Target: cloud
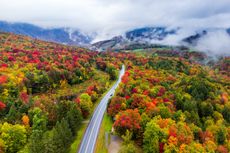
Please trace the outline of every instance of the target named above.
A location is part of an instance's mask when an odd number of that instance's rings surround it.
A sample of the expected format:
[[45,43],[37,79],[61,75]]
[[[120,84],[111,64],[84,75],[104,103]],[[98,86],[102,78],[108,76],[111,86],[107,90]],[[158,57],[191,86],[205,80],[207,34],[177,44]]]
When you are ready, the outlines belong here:
[[202,0],[204,1],[196,0],[140,0],[85,0],[14,0],[0,0],[0,7],[1,5],[0,16],[0,20],[17,21],[33,23],[47,27],[54,26],[65,26],[77,28],[87,31],[98,31],[110,34],[110,31],[116,31],[121,33],[128,29],[144,26],[164,25],[171,26],[185,25],[188,26],[199,26],[230,27],[230,20],[225,20],[230,18],[230,0]]
[[208,34],[203,37],[199,40],[197,46],[196,44],[195,49],[200,50],[198,51],[203,51],[207,53],[207,55],[217,56],[218,55],[226,55],[230,56],[230,37],[225,30],[220,30],[216,31],[212,31],[208,32]]
[[[149,26],[183,27],[176,35],[168,37],[162,43],[175,45],[178,44],[179,40],[187,35],[192,34],[192,29],[207,28],[230,28],[230,0],[158,0],[0,0],[0,4],[1,8],[0,13],[0,20],[32,23],[38,25],[45,27],[70,27],[82,30],[84,32],[97,32],[98,34],[96,40],[101,40],[109,38],[113,36],[122,34],[128,30],[140,27]],[[216,35],[215,33],[210,33],[201,40],[197,47],[199,49],[217,53],[217,52],[224,53],[229,53],[229,39],[224,32],[220,32]],[[212,51],[209,49],[213,47]]]

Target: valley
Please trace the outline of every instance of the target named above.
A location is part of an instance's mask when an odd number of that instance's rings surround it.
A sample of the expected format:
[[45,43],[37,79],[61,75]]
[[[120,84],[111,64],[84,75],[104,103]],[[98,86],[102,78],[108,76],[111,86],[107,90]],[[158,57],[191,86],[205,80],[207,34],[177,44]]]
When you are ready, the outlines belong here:
[[[119,149],[121,153],[179,152],[183,153],[190,152],[210,152],[227,153],[230,149],[230,107],[229,103],[230,85],[230,56],[220,56],[216,59],[210,59],[208,55],[202,52],[198,52],[189,48],[176,48],[168,46],[159,46],[143,48],[124,48],[120,50],[99,52],[80,47],[66,45],[44,41],[25,36],[2,32],[0,36],[0,152],[11,153],[48,153],[85,152],[90,153],[94,151],[96,142],[102,142],[103,136],[97,137],[101,122],[104,124],[103,115],[106,110],[106,121],[112,123],[113,130],[105,127],[105,131],[122,138],[123,142]],[[92,140],[84,140],[89,130],[94,130]],[[80,148],[85,142],[90,151]],[[118,75],[121,68],[125,75]],[[105,149],[107,144],[98,144],[104,146]],[[91,122],[95,124],[92,128]],[[104,109],[100,113],[100,108]]]

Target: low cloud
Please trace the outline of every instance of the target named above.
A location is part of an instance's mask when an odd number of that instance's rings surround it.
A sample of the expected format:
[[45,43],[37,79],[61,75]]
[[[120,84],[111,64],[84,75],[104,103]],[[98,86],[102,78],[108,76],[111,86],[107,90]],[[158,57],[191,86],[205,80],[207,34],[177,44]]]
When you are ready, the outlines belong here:
[[[42,0],[0,0],[0,4],[1,8],[0,13],[0,20],[3,20],[15,22],[26,22],[45,27],[69,27],[80,30],[87,33],[97,33],[96,41],[110,38],[122,34],[126,31],[132,29],[149,26],[156,26],[179,27],[185,28],[188,30],[180,30],[178,34],[174,36],[170,36],[161,43],[176,45],[174,44],[178,44],[179,40],[190,33],[190,29],[205,28],[230,28],[230,1],[228,0],[181,0],[115,0]],[[196,49],[204,50],[215,53],[229,53],[229,40],[226,34],[222,32],[217,32],[219,34],[211,33],[201,39]]]
[[220,30],[216,31],[212,31],[208,32],[208,34],[204,36],[199,40],[197,46],[196,44],[195,49],[206,52],[209,55],[215,55],[213,56],[220,55],[226,55],[230,56],[230,35],[224,30]]
[[1,0],[0,3],[1,8],[0,13],[0,20],[15,21],[32,23],[46,27],[70,27],[80,29],[89,32],[97,32],[105,36],[109,36],[116,35],[130,29],[146,26],[168,26],[203,27],[230,27],[230,10],[229,8],[230,4],[229,0],[184,0],[140,0],[84,0],[11,0]]

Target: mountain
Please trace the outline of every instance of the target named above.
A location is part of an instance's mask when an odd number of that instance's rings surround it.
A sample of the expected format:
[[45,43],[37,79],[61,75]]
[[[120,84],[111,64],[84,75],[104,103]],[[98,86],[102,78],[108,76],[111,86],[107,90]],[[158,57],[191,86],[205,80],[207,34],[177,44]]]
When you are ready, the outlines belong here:
[[112,48],[116,48],[118,49],[119,47],[124,45],[128,43],[127,40],[126,40],[121,36],[116,36],[111,39],[109,40],[100,41],[93,44],[92,45],[91,49],[94,50],[98,50],[102,51]]
[[49,41],[54,42],[71,45],[77,45],[84,46],[90,44],[90,43],[93,39],[93,36],[86,34],[83,33],[77,30],[74,30],[70,28],[44,28],[30,24],[24,23],[12,23],[8,22],[0,21],[0,31],[7,32],[29,36],[34,38]]
[[229,28],[226,30],[229,35],[230,35],[230,28]]
[[[196,47],[202,39],[207,39],[206,35],[207,36],[210,37],[211,32],[213,37],[213,33],[218,35],[220,31],[225,32],[226,32],[230,35],[230,29],[216,28],[215,28],[193,29],[193,30],[186,34],[184,34],[180,31],[185,31],[187,30],[180,27],[181,28],[170,29],[166,27],[146,27],[142,28],[134,29],[132,30],[124,33],[123,36],[117,36],[107,40],[102,41],[92,44],[92,48],[100,51],[109,50],[131,49],[146,48],[151,48],[155,46],[162,46],[169,45],[184,46],[196,48]],[[175,43],[174,44],[171,42],[175,41]]]
[[142,27],[144,28],[133,29],[135,30],[128,31],[122,36],[116,36],[111,39],[106,40],[94,43],[91,48],[96,49],[102,51],[110,49],[117,50],[122,49],[133,48],[147,48],[152,46],[154,45],[150,42],[154,40],[160,41],[163,40],[167,37],[171,35],[175,35],[178,29],[169,29],[165,27]]
[[197,45],[198,41],[204,36],[207,35],[208,31],[206,30],[202,30],[195,33],[196,34],[187,37],[182,40],[183,42],[188,43],[188,44],[193,46]]
[[133,41],[139,41],[147,39],[153,40],[152,39],[158,40],[162,40],[168,36],[169,35],[177,34],[176,33],[176,29],[169,30],[165,27],[145,27],[143,28],[135,29],[131,31],[126,32],[126,34],[125,34],[127,39]]
[[211,36],[208,34],[212,33],[211,37],[215,37],[215,33],[217,33],[221,30],[228,33],[230,37],[230,28],[226,29],[209,28],[199,29],[192,29],[189,33],[183,34],[184,28],[180,27],[174,28],[170,28],[161,26],[153,27],[144,27],[130,30],[126,32],[121,35],[117,35],[110,39],[101,41],[91,44],[96,36],[96,34],[88,34],[84,33],[79,30],[77,30],[70,28],[44,28],[30,24],[24,23],[12,23],[8,22],[0,21],[0,31],[7,32],[29,36],[33,38],[64,44],[71,45],[87,47],[93,50],[103,51],[108,50],[134,49],[145,48],[151,48],[155,46],[160,46],[170,45],[175,46],[173,45],[192,47],[196,48],[197,44],[199,47],[199,44],[202,39],[206,39]]

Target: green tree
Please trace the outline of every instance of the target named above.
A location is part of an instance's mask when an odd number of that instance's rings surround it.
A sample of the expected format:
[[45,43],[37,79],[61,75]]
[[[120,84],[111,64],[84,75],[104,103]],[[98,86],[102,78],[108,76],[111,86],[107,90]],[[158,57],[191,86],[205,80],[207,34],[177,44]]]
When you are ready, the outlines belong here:
[[60,121],[64,118],[66,117],[67,113],[70,109],[71,107],[71,103],[74,103],[72,101],[62,100],[58,102],[57,105],[57,115],[58,121]]
[[2,126],[0,132],[1,130],[1,137],[4,142],[5,149],[7,153],[14,153],[18,151],[22,148],[23,148],[27,141],[27,134],[26,130],[24,126],[18,124],[14,125],[8,124],[6,121]]
[[106,71],[110,76],[110,80],[116,80],[118,75],[117,74],[116,68],[114,66],[108,65],[106,69]]
[[205,117],[210,116],[213,114],[214,110],[213,106],[212,105],[210,102],[202,102],[200,105],[199,109],[199,113],[201,117]]
[[59,152],[59,147],[58,149],[56,145],[55,144],[56,139],[55,141],[54,137],[54,130],[50,130],[52,131],[48,131],[43,134],[42,142],[43,148],[42,147],[41,153],[55,153]]
[[229,103],[225,105],[223,110],[222,113],[223,116],[226,121],[230,123],[230,103]]
[[0,152],[3,153],[5,152],[5,144],[4,139],[3,141],[0,137]]
[[155,121],[156,120],[151,120],[148,124],[147,122],[145,133],[144,131],[143,146],[144,153],[159,153],[159,140],[160,130],[161,130],[159,126]]
[[69,127],[68,122],[64,119],[62,119],[61,122],[57,122],[57,123],[53,130],[54,130],[53,133],[53,138],[55,146],[58,148],[58,152],[61,153],[65,153],[69,146],[72,139],[72,135],[71,130]]
[[29,115],[31,119],[32,117],[32,133],[30,137],[29,151],[32,153],[40,153],[43,148],[42,140],[43,134],[47,129],[47,118],[45,114],[44,114],[40,108],[34,108],[34,109],[29,111]]
[[137,153],[137,150],[135,146],[133,141],[131,140],[132,138],[132,133],[127,130],[125,135],[122,135],[123,141],[121,149],[120,147],[119,153]]
[[194,77],[189,80],[187,88],[187,92],[192,95],[193,98],[195,98],[195,100],[199,100],[203,101],[207,99],[208,97],[209,99],[210,93],[211,91],[215,91],[215,88],[208,80],[197,76],[198,77]]
[[80,95],[80,106],[83,113],[83,117],[87,117],[91,110],[93,106],[93,104],[91,100],[91,97],[86,93],[84,93]]
[[227,137],[227,131],[225,127],[223,126],[219,128],[217,132],[216,137],[218,144],[223,145],[224,144]]
[[82,115],[80,110],[76,105],[75,103],[71,103],[71,106],[68,112],[67,111],[66,119],[69,125],[69,129],[70,128],[73,135],[76,135],[76,131],[77,131],[81,124],[82,119]]

